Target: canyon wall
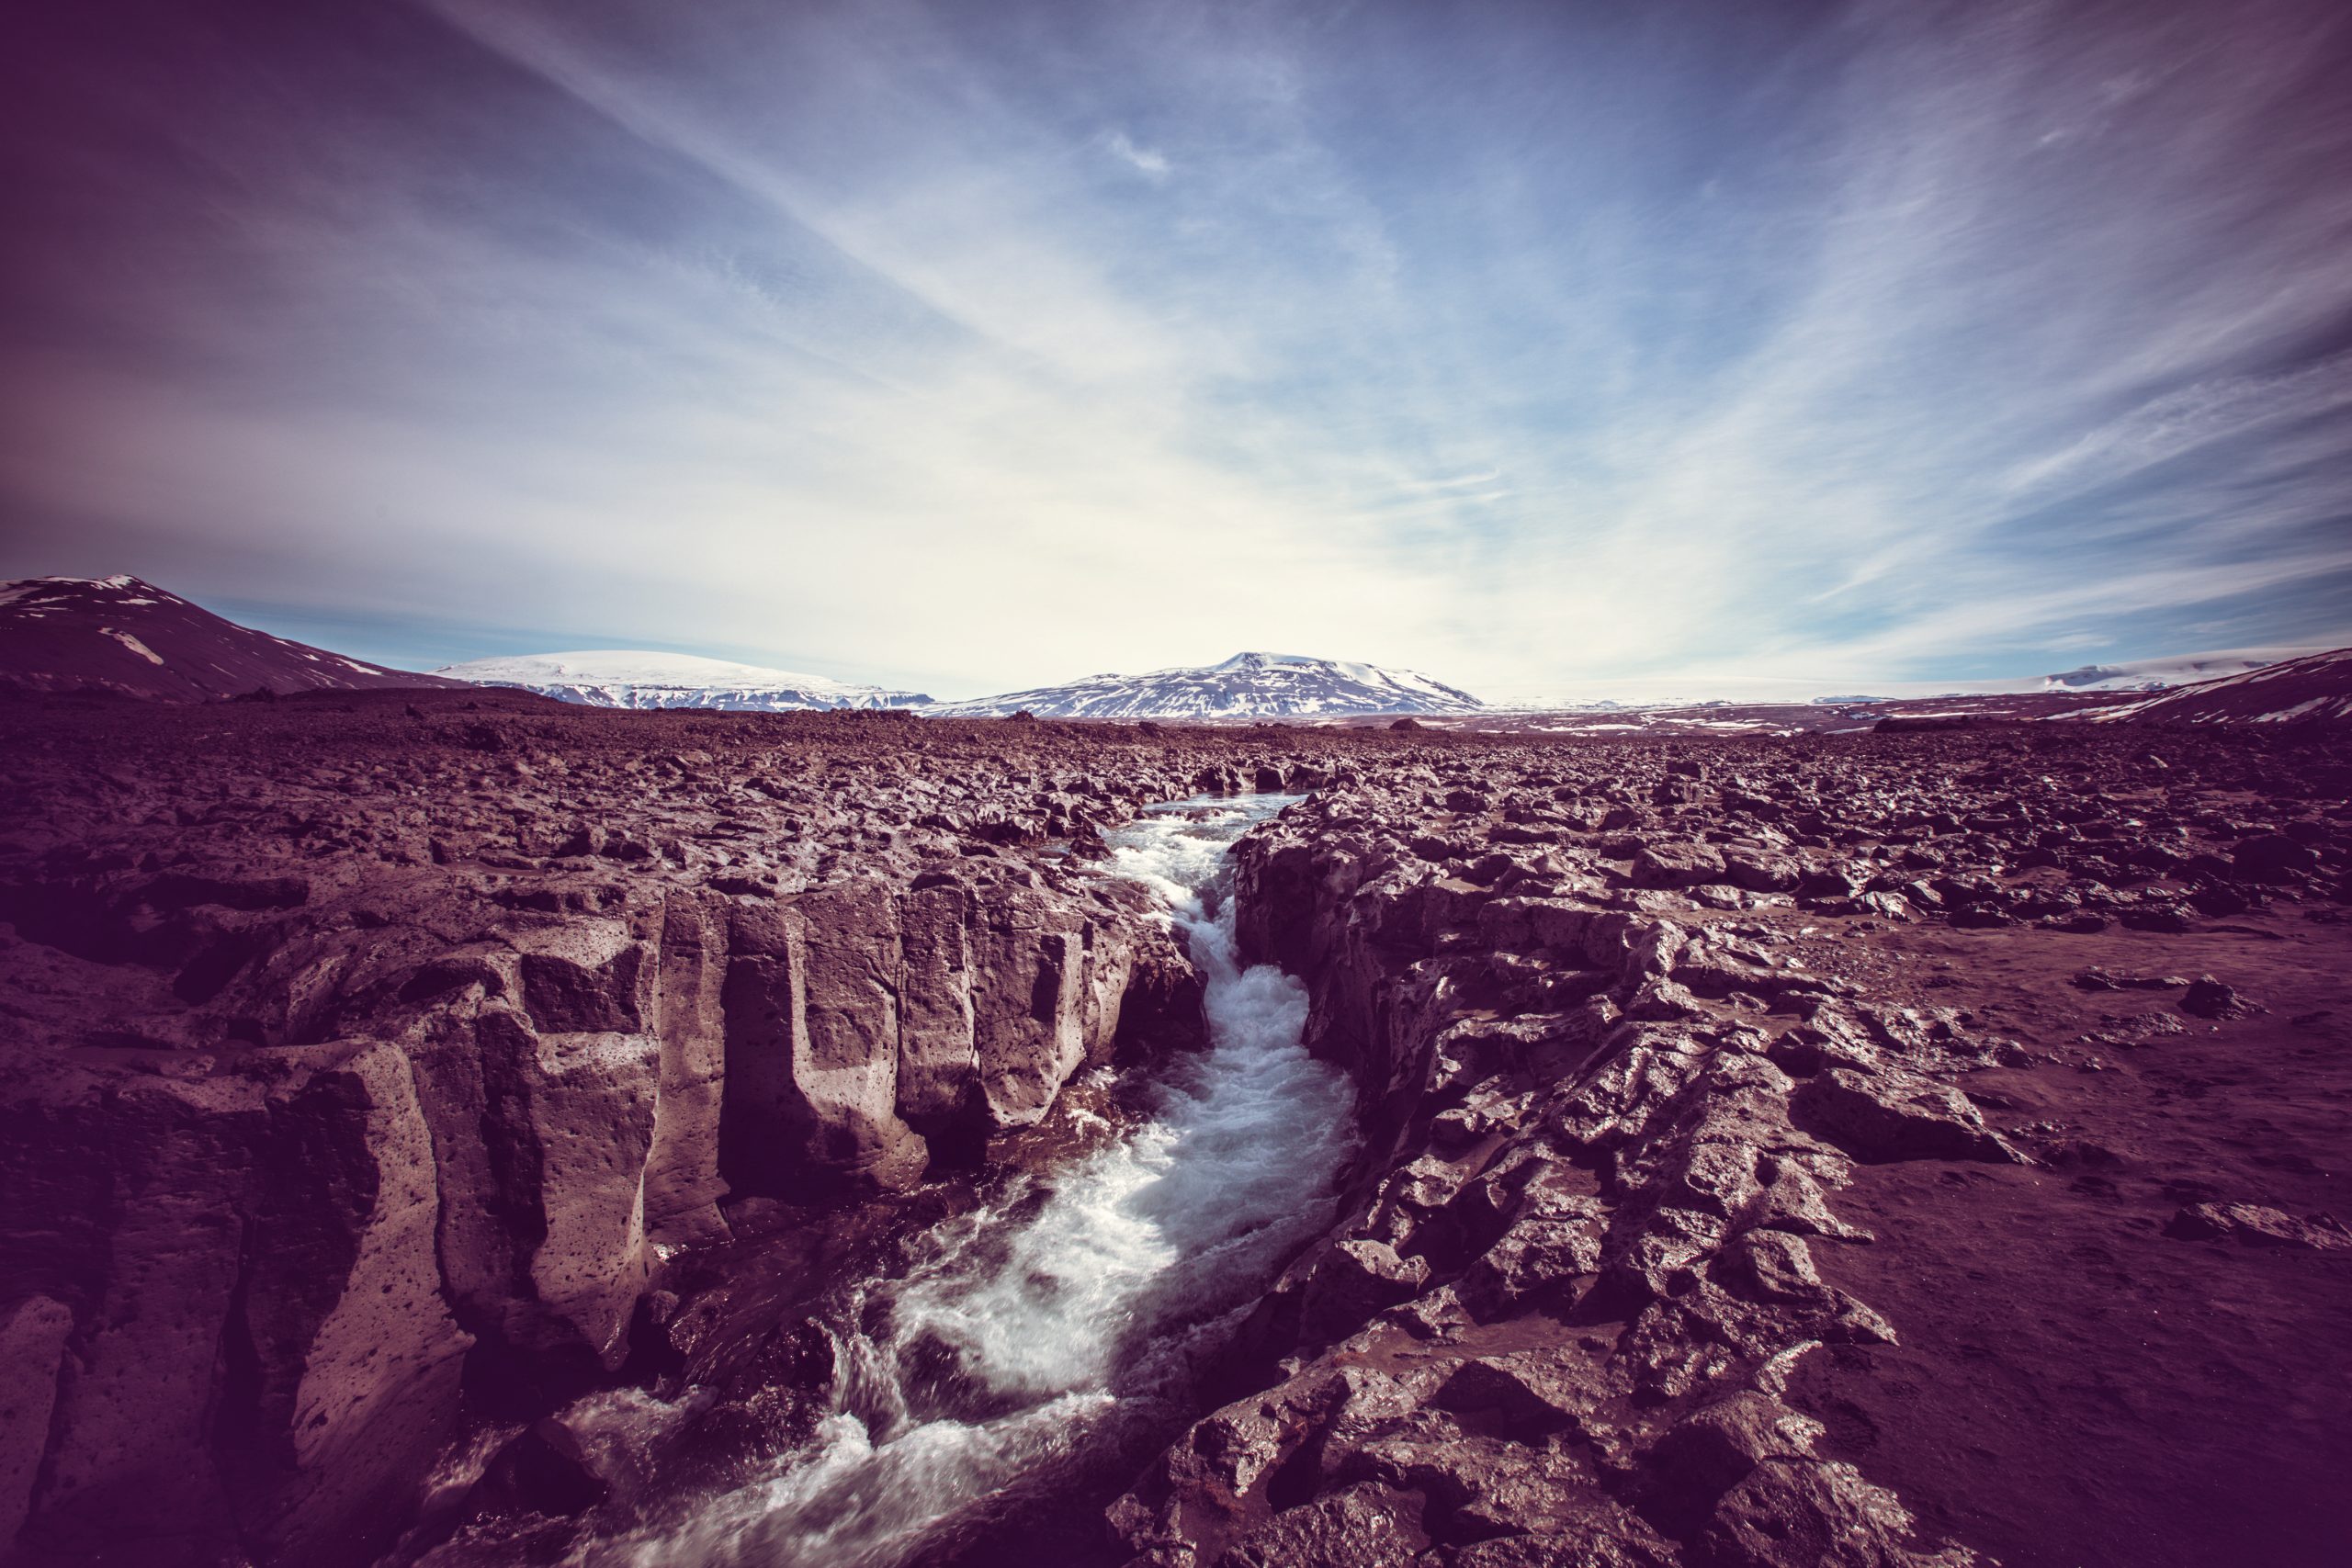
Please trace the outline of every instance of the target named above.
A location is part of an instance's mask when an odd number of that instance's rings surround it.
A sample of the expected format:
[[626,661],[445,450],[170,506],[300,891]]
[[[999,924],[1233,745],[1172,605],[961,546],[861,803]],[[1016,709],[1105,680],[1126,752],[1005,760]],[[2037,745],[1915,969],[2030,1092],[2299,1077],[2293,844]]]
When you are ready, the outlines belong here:
[[642,1300],[670,1258],[728,1240],[732,1205],[842,1206],[987,1160],[990,1139],[1044,1118],[1074,1073],[1197,1038],[1199,981],[1140,888],[1086,872],[1100,834],[1150,799],[1238,784],[1231,747],[1160,749],[1104,780],[1058,756],[1050,732],[998,725],[926,763],[908,752],[912,719],[578,722],[506,699],[420,701],[174,715],[179,733],[127,735],[121,716],[55,715],[19,734],[0,896],[0,976],[11,1000],[0,1082],[0,1268],[14,1299],[0,1316],[0,1532],[27,1562],[369,1562],[415,1510],[421,1481],[469,1417],[531,1415],[622,1370]]

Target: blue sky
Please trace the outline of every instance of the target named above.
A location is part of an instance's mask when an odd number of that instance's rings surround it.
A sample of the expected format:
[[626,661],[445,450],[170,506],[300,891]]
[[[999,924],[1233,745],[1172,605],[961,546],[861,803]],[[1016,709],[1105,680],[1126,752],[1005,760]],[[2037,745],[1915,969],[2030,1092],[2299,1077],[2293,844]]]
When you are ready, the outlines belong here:
[[1272,648],[1419,668],[1494,700],[1891,690],[2214,648],[2352,642],[2352,13],[2310,0],[2233,4],[1070,5],[404,4],[363,7],[97,0],[18,53],[5,169],[32,205],[7,238],[0,574],[134,572],[271,628],[412,666],[565,647],[673,648],[959,696]]

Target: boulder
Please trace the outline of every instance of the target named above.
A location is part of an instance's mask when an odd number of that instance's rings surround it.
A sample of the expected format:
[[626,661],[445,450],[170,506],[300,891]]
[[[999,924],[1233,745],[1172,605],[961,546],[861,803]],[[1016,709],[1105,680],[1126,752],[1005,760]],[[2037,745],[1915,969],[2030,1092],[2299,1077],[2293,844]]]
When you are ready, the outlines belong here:
[[1529,1216],[1519,1219],[1480,1257],[1462,1283],[1465,1298],[1505,1311],[1540,1301],[1565,1306],[1572,1303],[1577,1283],[1599,1271],[1606,1214],[1596,1202],[1589,1214],[1554,1218]]
[[1709,1520],[1690,1544],[1687,1560],[1697,1568],[1965,1568],[1978,1560],[1962,1548],[1922,1549],[1914,1545],[1914,1520],[1892,1494],[1868,1482],[1849,1464],[1774,1457],[1760,1463],[1721,1498]]
[[1414,1297],[1429,1283],[1430,1265],[1420,1258],[1400,1258],[1388,1244],[1372,1240],[1348,1240],[1338,1244],[1315,1266],[1305,1294],[1303,1326],[1309,1338],[1323,1342],[1348,1335],[1379,1311]]
[[2352,1247],[2352,1232],[2328,1215],[2301,1221],[2278,1209],[2256,1204],[2205,1202],[2182,1207],[2165,1226],[2165,1234],[2181,1240],[2233,1240],[2245,1247],[2312,1250],[2332,1250]]
[[1871,1073],[1835,1066],[1808,1079],[1792,1096],[1792,1107],[1799,1124],[1867,1161],[1893,1161],[1925,1158],[2025,1163],[2023,1156],[1986,1126],[1977,1108],[1956,1088],[1900,1069],[1885,1067]]
[[1711,845],[1692,842],[1664,842],[1646,846],[1634,856],[1630,874],[1634,886],[1647,888],[1682,888],[1726,879],[1725,858]]
[[1736,887],[1755,893],[1790,893],[1797,888],[1803,878],[1803,871],[1794,858],[1764,851],[1736,849],[1724,852],[1724,879]]
[[2237,874],[2251,882],[2274,885],[2290,882],[2318,869],[2320,856],[2312,847],[2283,834],[2263,834],[2238,842],[2232,851],[2232,863]]
[[2218,1021],[2239,1018],[2262,1010],[2230,987],[2209,975],[2199,976],[2189,984],[2179,1003],[2182,1010],[2198,1017]]
[[1724,1494],[1747,1479],[1758,1465],[1771,1460],[1808,1460],[1815,1457],[1814,1443],[1826,1433],[1821,1423],[1789,1408],[1767,1393],[1745,1390],[1698,1408],[1676,1422],[1649,1456],[1673,1514],[1693,1521],[1705,1518]]
[[1448,1411],[1490,1413],[1505,1434],[1522,1442],[1535,1442],[1557,1431],[1583,1431],[1589,1418],[1617,1392],[1589,1357],[1573,1346],[1478,1357],[1462,1363],[1437,1392],[1435,1403]]
[[74,1325],[71,1308],[50,1297],[35,1295],[0,1313],[0,1541],[14,1540],[31,1506],[33,1487],[49,1438],[67,1338]]
[[1231,1544],[1216,1559],[1216,1568],[1410,1568],[1429,1544],[1419,1524],[1417,1497],[1384,1487],[1367,1484],[1349,1487],[1277,1514]]

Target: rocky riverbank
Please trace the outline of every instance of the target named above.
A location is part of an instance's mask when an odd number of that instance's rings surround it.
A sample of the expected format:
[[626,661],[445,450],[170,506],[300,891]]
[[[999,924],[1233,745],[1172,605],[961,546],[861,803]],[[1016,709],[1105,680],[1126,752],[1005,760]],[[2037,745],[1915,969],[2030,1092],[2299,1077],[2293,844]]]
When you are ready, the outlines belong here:
[[2345,959],[2348,819],[2341,760],[2165,739],[2083,742],[2017,733],[1773,748],[1534,749],[1417,757],[1358,788],[1329,790],[1243,844],[1239,895],[1244,948],[1308,978],[1311,1045],[1354,1075],[1371,1134],[1350,1218],[1295,1262],[1242,1336],[1227,1403],[1170,1448],[1110,1514],[1128,1550],[1150,1564],[1744,1565],[2168,1562],[2336,1561],[2348,1535],[2331,1480],[2348,1434],[2305,1382],[2345,1387],[2351,1235],[2342,1226],[2352,1063]]
[[991,1140],[1039,1123],[1082,1067],[1198,1037],[1198,980],[1138,889],[1083,873],[1100,833],[1150,799],[1319,776],[1264,738],[1059,734],[1043,725],[934,726],[904,717],[588,716],[528,698],[413,693],[180,709],[26,702],[5,709],[8,830],[0,836],[0,977],[7,1016],[1,1143],[9,1406],[0,1416],[0,1525],[34,1560],[368,1562],[407,1521],[426,1472],[469,1419],[529,1413],[616,1374],[668,1260],[724,1243],[744,1204],[821,1214],[988,1160]]

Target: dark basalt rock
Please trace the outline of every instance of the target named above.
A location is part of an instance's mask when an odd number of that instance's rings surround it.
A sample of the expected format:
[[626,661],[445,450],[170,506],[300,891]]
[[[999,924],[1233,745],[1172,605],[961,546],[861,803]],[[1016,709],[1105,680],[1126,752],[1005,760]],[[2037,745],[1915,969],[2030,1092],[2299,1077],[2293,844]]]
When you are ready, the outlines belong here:
[[2183,1010],[2198,1017],[2212,1020],[2224,1020],[2244,1017],[2262,1010],[2240,996],[2230,987],[2209,976],[2202,976],[2188,984],[2179,1004]]
[[1983,1116],[1959,1089],[1894,1068],[1870,1073],[1835,1066],[1808,1080],[1791,1101],[1799,1122],[1861,1158],[1878,1160],[1932,1158],[2021,1162],[2016,1151],[1984,1127]]
[[1630,876],[1635,886],[1650,888],[1679,888],[1722,880],[1727,872],[1724,857],[1706,844],[1666,843],[1645,847],[1634,859]]
[[2271,1207],[2244,1203],[2199,1203],[2181,1208],[2165,1226],[2165,1235],[2186,1240],[2230,1239],[2248,1247],[2272,1247],[2308,1250],[2331,1250],[2352,1247],[2352,1234],[2330,1216],[2316,1216],[2305,1222]]

